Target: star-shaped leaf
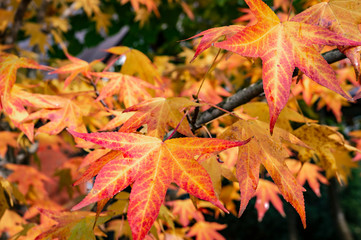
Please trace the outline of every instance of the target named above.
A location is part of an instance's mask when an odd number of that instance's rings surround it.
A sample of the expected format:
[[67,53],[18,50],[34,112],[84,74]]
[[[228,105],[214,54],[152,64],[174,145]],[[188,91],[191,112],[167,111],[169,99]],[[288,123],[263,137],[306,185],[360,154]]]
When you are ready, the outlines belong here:
[[298,138],[286,131],[276,127],[272,137],[269,133],[267,124],[258,120],[239,120],[228,128],[220,137],[221,138],[230,140],[243,139],[254,136],[254,138],[249,144],[239,147],[239,154],[236,166],[236,176],[239,182],[241,197],[241,202],[239,216],[243,213],[249,201],[254,195],[259,182],[260,163],[264,166],[278,187],[285,200],[291,203],[300,216],[305,228],[306,224],[303,193],[303,188],[296,180],[285,164],[285,159],[290,155],[283,145],[284,141],[303,146],[306,146]]
[[[361,24],[361,2],[358,0],[331,0],[326,2],[324,1],[313,6],[309,8],[292,18],[292,21],[302,22],[327,28],[336,33],[347,38],[352,40],[361,41],[361,33],[359,28],[359,24]],[[348,48],[341,47],[340,50],[343,51],[350,60],[355,68],[357,74],[359,75],[361,70],[360,61],[360,47]]]
[[231,141],[216,139],[192,138],[180,138],[163,141],[157,138],[131,133],[120,133],[116,132],[108,133],[97,133],[85,134],[69,131],[75,136],[83,139],[117,151],[121,151],[124,157],[115,159],[107,163],[99,172],[92,190],[74,209],[79,209],[91,203],[99,201],[103,199],[111,197],[133,183],[128,210],[128,218],[133,234],[133,239],[143,239],[151,227],[157,216],[169,185],[173,182],[194,196],[209,201],[223,210],[227,211],[216,197],[209,175],[206,171],[195,159],[196,156],[200,156],[207,153],[217,152],[229,148],[243,145],[249,141]]
[[255,193],[256,199],[255,208],[257,209],[258,215],[258,221],[262,221],[263,218],[266,212],[269,209],[270,205],[270,201],[272,204],[280,214],[284,217],[286,216],[283,208],[283,204],[282,201],[279,196],[280,192],[276,185],[273,183],[269,181],[264,179],[260,179],[259,182],[257,189]]
[[352,41],[341,36],[322,27],[291,21],[281,22],[275,13],[261,0],[246,0],[247,4],[258,19],[257,24],[247,27],[226,40],[221,42],[215,43],[215,46],[237,53],[243,56],[254,57],[260,57],[263,62],[263,81],[264,89],[268,103],[270,107],[270,131],[272,131],[279,114],[286,104],[289,97],[293,71],[297,67],[309,77],[318,83],[340,94],[349,100],[353,100],[339,85],[333,70],[322,57],[315,48],[313,44],[332,45],[347,45],[354,46],[361,45],[361,42]]
[[146,88],[155,88],[154,86],[147,82],[139,78],[119,73],[107,72],[103,72],[99,73],[93,73],[92,75],[105,78],[109,78],[111,80],[101,89],[99,96],[96,100],[101,100],[118,92],[118,101],[124,102],[125,107],[129,107],[139,103],[144,100],[150,99],[152,96],[147,92]]

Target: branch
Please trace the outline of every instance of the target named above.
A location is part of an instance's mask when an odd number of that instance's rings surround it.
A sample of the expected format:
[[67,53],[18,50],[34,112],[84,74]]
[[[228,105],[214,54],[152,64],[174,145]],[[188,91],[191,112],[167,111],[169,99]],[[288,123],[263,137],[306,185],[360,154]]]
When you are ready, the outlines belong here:
[[[263,93],[263,85],[262,81],[258,81],[260,82],[255,83],[246,88],[240,90],[233,95],[220,102],[217,106],[231,112],[235,108],[249,102],[249,101]],[[195,129],[199,129],[202,125],[211,121],[225,114],[225,112],[213,107],[206,111],[201,114],[194,125]],[[325,60],[330,64],[341,60],[346,58],[346,56],[338,50],[336,49],[322,54]],[[298,75],[298,69],[296,68],[293,74],[293,77]]]
[[22,0],[20,3],[14,16],[14,19],[12,29],[10,35],[6,40],[6,44],[14,44],[17,39],[17,36],[19,31],[22,24],[23,19],[27,8],[31,0]]

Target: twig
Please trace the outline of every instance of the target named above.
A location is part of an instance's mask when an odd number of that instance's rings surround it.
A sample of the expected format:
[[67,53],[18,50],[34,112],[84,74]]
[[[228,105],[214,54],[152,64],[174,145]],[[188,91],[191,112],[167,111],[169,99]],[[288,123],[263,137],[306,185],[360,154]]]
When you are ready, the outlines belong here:
[[26,10],[31,0],[22,0],[19,5],[14,16],[13,26],[12,27],[11,32],[6,40],[6,44],[14,44],[17,39],[18,33],[21,27]]

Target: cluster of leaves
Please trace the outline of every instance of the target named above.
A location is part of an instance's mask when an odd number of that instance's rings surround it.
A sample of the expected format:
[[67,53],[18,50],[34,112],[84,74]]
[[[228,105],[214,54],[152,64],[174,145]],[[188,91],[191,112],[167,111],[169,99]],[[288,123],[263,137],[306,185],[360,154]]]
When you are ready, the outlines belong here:
[[[46,26],[28,26],[29,29],[40,29],[31,33],[30,44],[37,44],[42,54],[48,42],[44,29],[63,47],[67,60],[58,61],[51,66],[41,65],[35,55],[17,48],[18,54],[9,53],[12,46],[0,45],[0,85],[1,133],[0,152],[5,170],[0,179],[0,233],[19,239],[95,239],[95,235],[106,238],[106,233],[113,232],[116,239],[123,236],[135,239],[190,239],[225,239],[218,232],[227,225],[206,221],[206,215],[216,217],[225,213],[241,216],[254,196],[260,222],[271,204],[285,217],[281,196],[296,209],[305,228],[307,223],[302,186],[307,182],[316,195],[320,197],[320,183],[327,184],[330,177],[346,184],[352,168],[359,167],[350,154],[361,151],[349,145],[337,128],[319,124],[302,114],[298,102],[303,101],[312,109],[313,105],[330,108],[338,121],[342,121],[342,106],[359,98],[361,93],[349,94],[350,89],[359,87],[361,33],[357,26],[361,23],[361,3],[356,0],[341,1],[335,0],[319,3],[294,16],[286,14],[292,7],[288,1],[274,1],[275,12],[261,0],[245,0],[249,8],[236,22],[249,21],[249,23],[209,29],[194,36],[201,37],[195,51],[186,48],[177,56],[156,56],[152,61],[140,51],[124,46],[119,46],[106,49],[112,56],[105,64],[99,60],[88,62],[72,56],[65,48],[62,35],[66,31],[68,2],[72,2],[72,11],[81,10],[96,22],[97,29],[108,29],[110,16],[100,10],[99,1],[51,1],[51,7],[62,9],[57,17],[45,22]],[[144,16],[144,11],[159,15],[156,0],[130,1],[138,16]],[[332,66],[320,55],[325,45],[330,47],[325,51],[342,52],[352,61]],[[8,23],[17,24],[10,10],[2,10],[0,32],[9,31]],[[236,96],[243,96],[248,103],[237,101],[236,106],[226,107]],[[249,90],[260,86],[262,80],[265,97]],[[185,2],[179,1],[188,17],[193,18],[190,8]],[[359,131],[351,133],[355,139],[361,138]],[[220,111],[227,116],[219,117],[215,111]],[[28,17],[35,17],[36,11],[32,10]],[[47,70],[51,78],[41,75]],[[340,59],[327,59],[332,63]]]

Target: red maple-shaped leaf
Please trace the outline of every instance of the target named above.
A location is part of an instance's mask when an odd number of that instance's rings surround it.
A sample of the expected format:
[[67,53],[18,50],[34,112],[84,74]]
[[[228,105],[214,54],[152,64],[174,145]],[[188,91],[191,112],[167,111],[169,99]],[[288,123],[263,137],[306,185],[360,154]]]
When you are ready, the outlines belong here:
[[249,141],[230,141],[217,139],[185,138],[171,139],[164,142],[157,138],[137,134],[112,132],[113,133],[97,133],[85,134],[69,131],[75,136],[83,139],[117,151],[121,151],[124,157],[115,159],[107,163],[99,172],[93,188],[87,196],[77,205],[72,209],[79,209],[91,203],[99,201],[103,199],[111,197],[133,183],[130,199],[128,213],[128,218],[132,231],[133,239],[143,239],[151,227],[157,216],[169,185],[173,182],[193,195],[197,197],[208,201],[221,208],[222,210],[227,211],[216,197],[209,175],[206,171],[195,159],[196,156],[200,156],[207,153],[217,152],[229,148],[243,145]]
[[297,22],[289,21],[281,22],[275,13],[261,0],[246,0],[247,4],[258,19],[257,24],[247,27],[226,40],[221,42],[215,43],[215,46],[221,48],[237,53],[243,56],[254,57],[260,57],[263,62],[263,81],[265,94],[270,108],[270,131],[272,131],[279,114],[286,104],[289,97],[293,71],[297,67],[309,77],[318,83],[340,94],[349,100],[353,99],[340,87],[333,70],[314,47],[315,44],[330,45],[347,45],[354,46],[361,45],[361,42],[352,41],[326,29],[321,27]]
[[269,208],[271,202],[272,204],[280,214],[284,217],[285,217],[285,212],[284,212],[282,200],[279,198],[278,194],[280,194],[279,190],[275,184],[267,180],[261,179],[260,178],[259,183],[257,189],[255,193],[256,199],[255,208],[257,209],[258,215],[258,221],[262,221],[263,218],[266,212]]
[[219,233],[217,231],[225,229],[228,226],[224,224],[219,224],[214,222],[198,221],[191,227],[189,232],[187,234],[188,237],[192,237],[195,236],[196,240],[225,240],[225,238]]
[[125,110],[124,112],[131,112],[136,111],[134,115],[129,118],[123,125],[120,129],[120,131],[127,132],[134,132],[143,125],[147,123],[147,132],[149,136],[157,137],[162,139],[167,131],[169,126],[176,128],[179,123],[180,124],[177,130],[181,133],[187,136],[194,136],[186,120],[182,121],[183,115],[179,110],[191,107],[200,106],[200,104],[193,102],[186,98],[177,97],[179,98],[153,98],[131,107]]
[[124,102],[125,107],[129,107],[139,103],[140,102],[148,99],[152,97],[147,91],[146,88],[155,88],[154,86],[147,82],[139,78],[119,73],[109,72],[103,72],[99,73],[93,73],[92,75],[105,78],[109,78],[110,80],[102,89],[99,96],[96,100],[98,101],[110,96],[118,92],[118,99],[120,102]]

